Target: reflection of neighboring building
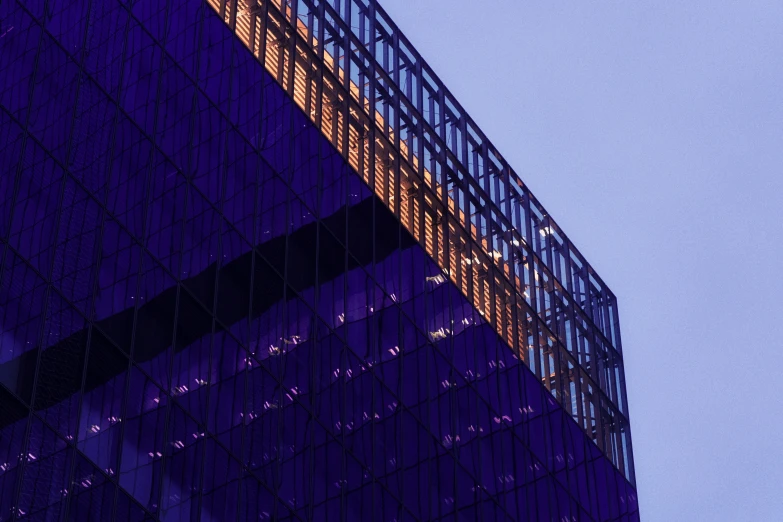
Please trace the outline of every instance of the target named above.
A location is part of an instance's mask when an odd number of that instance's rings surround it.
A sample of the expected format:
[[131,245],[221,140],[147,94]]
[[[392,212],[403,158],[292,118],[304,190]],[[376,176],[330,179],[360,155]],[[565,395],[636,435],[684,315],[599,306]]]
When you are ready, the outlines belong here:
[[65,6],[47,6],[24,0],[0,5],[0,164],[2,168],[0,213],[0,518],[56,520],[299,520],[638,520],[616,299],[374,0],[348,0],[246,3],[222,1],[169,3],[76,0]]

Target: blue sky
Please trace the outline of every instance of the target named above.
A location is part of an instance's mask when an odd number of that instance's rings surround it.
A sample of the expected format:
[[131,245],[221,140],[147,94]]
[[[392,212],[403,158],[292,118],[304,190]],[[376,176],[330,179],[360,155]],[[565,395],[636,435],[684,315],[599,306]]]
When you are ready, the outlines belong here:
[[783,1],[556,2],[508,0],[380,0],[383,6],[618,296],[642,519],[646,522],[696,521],[725,522],[783,520]]

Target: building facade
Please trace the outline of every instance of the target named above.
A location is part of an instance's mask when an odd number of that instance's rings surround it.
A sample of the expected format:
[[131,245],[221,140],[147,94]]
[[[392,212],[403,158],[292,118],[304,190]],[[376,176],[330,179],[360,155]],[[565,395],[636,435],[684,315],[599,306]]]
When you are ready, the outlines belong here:
[[11,0],[0,5],[0,520],[427,520],[632,521],[639,520],[616,301],[612,293],[374,0],[221,1]]

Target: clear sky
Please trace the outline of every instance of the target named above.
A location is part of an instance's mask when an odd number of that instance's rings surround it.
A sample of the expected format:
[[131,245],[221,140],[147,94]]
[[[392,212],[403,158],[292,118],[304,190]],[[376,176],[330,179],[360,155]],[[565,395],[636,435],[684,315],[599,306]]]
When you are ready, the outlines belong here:
[[644,522],[703,521],[716,522],[783,521],[783,0],[666,1],[380,0],[383,6],[615,293],[619,302],[641,515]]

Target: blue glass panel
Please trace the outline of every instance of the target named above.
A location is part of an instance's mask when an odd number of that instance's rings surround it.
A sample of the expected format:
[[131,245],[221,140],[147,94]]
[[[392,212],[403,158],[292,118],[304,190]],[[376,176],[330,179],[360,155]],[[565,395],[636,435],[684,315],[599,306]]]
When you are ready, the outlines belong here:
[[[207,4],[69,1],[59,4],[25,3],[50,33],[45,36],[17,2],[0,4],[0,71],[6,71],[0,93],[1,191],[9,195],[0,204],[0,331],[0,510],[28,520],[476,520],[639,520],[635,490],[576,422],[448,278]],[[300,21],[307,19],[308,2],[299,2]],[[356,17],[368,15],[358,9],[343,9]]]

